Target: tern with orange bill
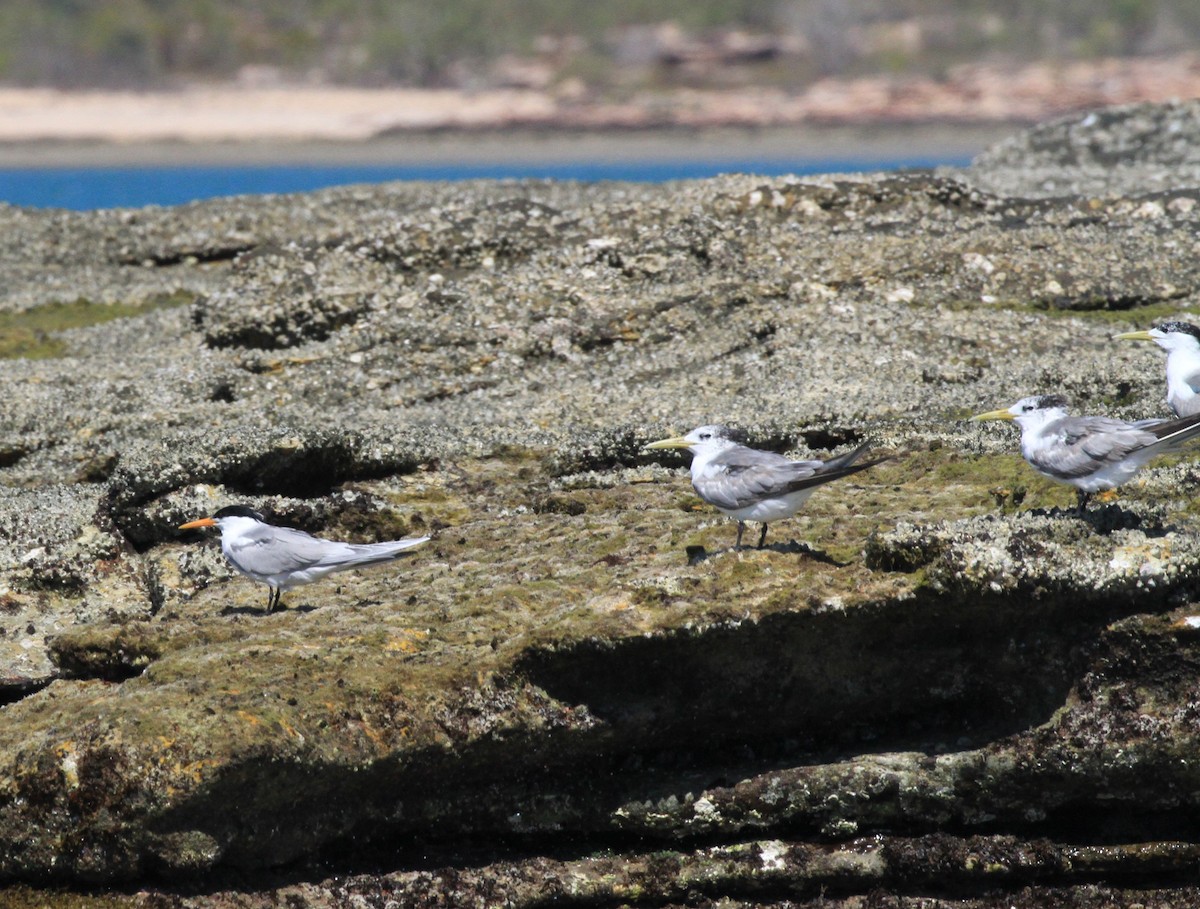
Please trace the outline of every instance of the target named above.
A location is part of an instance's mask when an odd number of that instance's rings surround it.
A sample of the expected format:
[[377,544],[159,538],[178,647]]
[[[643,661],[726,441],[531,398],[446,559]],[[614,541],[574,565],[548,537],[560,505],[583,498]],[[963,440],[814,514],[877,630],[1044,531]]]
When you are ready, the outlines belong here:
[[270,586],[267,613],[281,609],[280,598],[283,590],[311,582],[332,573],[392,561],[406,554],[408,550],[429,540],[428,536],[385,542],[358,544],[326,540],[295,529],[268,524],[259,513],[246,506],[236,505],[222,508],[213,515],[180,525],[180,531],[216,526],[220,530],[222,552],[232,566],[247,577]]

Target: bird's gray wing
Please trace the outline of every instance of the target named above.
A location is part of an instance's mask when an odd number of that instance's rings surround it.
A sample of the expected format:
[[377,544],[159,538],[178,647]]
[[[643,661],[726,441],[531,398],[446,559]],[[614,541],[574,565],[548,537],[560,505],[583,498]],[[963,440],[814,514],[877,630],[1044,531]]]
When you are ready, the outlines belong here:
[[711,462],[705,476],[692,479],[696,491],[705,501],[719,508],[733,510],[750,506],[768,496],[779,493],[797,469],[810,473],[822,463],[818,461],[796,462],[776,453],[740,446],[721,451]]
[[1155,436],[1162,450],[1167,450],[1183,443],[1200,434],[1200,413],[1195,413],[1178,419],[1165,421],[1149,429],[1149,432]]
[[339,544],[319,539],[297,529],[263,525],[250,534],[241,538],[243,542],[226,554],[230,560],[244,572],[268,576],[302,570],[325,560]]
[[[826,470],[834,470],[849,466],[855,463],[861,455],[867,451],[873,443],[869,440],[852,450],[836,457],[825,463]],[[891,458],[886,457],[875,460],[872,465]]]
[[793,490],[792,483],[801,478],[812,478],[815,474],[815,465],[822,465],[819,461],[806,462],[790,462],[786,465],[750,464],[725,464],[723,470],[706,476],[702,482],[695,484],[697,491],[706,501],[720,508],[731,509],[744,508],[769,497],[783,495]]
[[1120,462],[1157,441],[1155,435],[1146,429],[1122,421],[1104,417],[1068,417],[1047,429],[1057,434],[1058,443],[1036,453],[1031,460],[1035,466],[1052,477],[1067,480],[1088,476],[1106,466]]
[[697,487],[697,491],[706,501],[720,508],[733,509],[746,507],[768,497],[780,496],[818,486],[873,466],[886,458],[862,463],[854,463],[871,444],[866,443],[829,461],[811,460],[793,461],[779,454],[746,448],[733,449],[718,456],[712,463],[725,469],[704,479],[703,489]]

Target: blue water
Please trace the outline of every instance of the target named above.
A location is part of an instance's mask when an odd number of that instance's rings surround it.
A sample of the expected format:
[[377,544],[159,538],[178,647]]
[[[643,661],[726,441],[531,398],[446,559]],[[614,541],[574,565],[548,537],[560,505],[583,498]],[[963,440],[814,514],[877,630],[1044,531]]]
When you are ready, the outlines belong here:
[[964,166],[969,160],[918,157],[901,159],[757,160],[587,162],[540,164],[369,165],[205,166],[58,168],[0,168],[0,201],[17,205],[87,210],[102,208],[181,204],[196,200],[229,195],[298,192],[339,185],[404,180],[459,180],[479,178],[547,178],[591,181],[610,180],[657,182],[739,172],[770,176],[930,167],[942,164]]

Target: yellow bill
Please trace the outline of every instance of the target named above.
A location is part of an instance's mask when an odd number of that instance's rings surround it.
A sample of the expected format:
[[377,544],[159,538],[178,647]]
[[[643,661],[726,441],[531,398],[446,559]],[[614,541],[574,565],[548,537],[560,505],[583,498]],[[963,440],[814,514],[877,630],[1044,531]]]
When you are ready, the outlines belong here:
[[689,442],[685,438],[677,436],[660,440],[650,443],[645,446],[646,449],[686,449],[691,447],[693,443]]
[[999,420],[1010,421],[1016,419],[1009,409],[1001,409],[979,414],[971,418],[971,422],[980,421],[995,421]]
[[1134,340],[1151,341],[1155,340],[1148,330],[1135,331],[1127,332],[1114,335],[1114,339],[1123,340]]

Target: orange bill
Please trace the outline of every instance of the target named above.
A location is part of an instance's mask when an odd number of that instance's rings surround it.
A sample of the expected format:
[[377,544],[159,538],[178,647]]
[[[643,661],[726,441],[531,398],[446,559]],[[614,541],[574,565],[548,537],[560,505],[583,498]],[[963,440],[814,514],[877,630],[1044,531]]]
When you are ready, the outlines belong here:
[[212,517],[207,517],[196,520],[180,525],[178,529],[183,530],[215,526],[217,522]]

